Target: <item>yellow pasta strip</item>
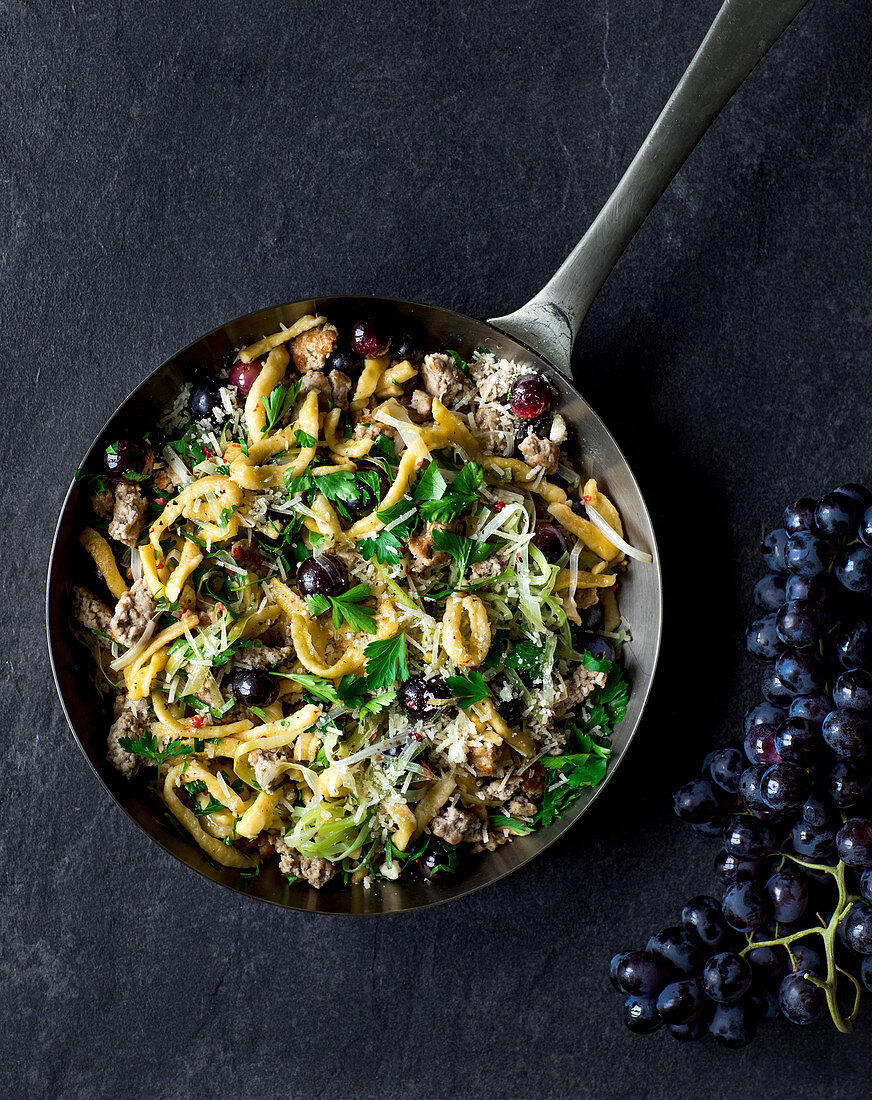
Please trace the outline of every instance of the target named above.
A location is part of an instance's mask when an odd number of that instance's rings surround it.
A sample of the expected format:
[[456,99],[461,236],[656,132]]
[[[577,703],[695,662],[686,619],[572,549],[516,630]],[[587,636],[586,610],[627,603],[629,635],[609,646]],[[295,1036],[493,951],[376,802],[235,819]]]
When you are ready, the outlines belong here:
[[342,411],[338,407],[331,410],[327,415],[324,426],[324,438],[331,451],[338,457],[348,459],[362,458],[368,455],[374,444],[375,440],[367,437],[359,440],[345,439],[337,434]]
[[590,503],[603,517],[610,526],[622,537],[624,533],[619,512],[611,500],[599,491],[596,480],[590,478],[583,489],[583,497],[590,497]]
[[[617,578],[616,574],[598,573],[589,571],[579,570],[577,574],[577,588],[611,588],[616,582]],[[570,584],[570,569],[560,569],[554,584],[554,592],[568,588]]]
[[260,792],[252,804],[238,821],[236,830],[238,835],[247,839],[253,839],[269,825],[280,798],[280,793],[274,793]]
[[300,614],[292,614],[291,619],[291,635],[298,658],[307,670],[314,674],[325,678],[336,679],[348,674],[362,671],[365,663],[364,653],[355,646],[350,646],[343,655],[331,664],[327,664],[324,654],[317,651],[312,639],[309,620]]
[[304,522],[309,530],[314,529],[323,536],[331,537],[335,540],[340,541],[345,538],[336,509],[320,492],[312,503],[310,510],[316,518],[312,520],[307,516]]
[[[486,657],[491,644],[491,632],[486,610],[481,600],[475,595],[462,596],[455,594],[448,597],[443,618],[441,639],[443,647],[455,664],[465,668],[477,667]],[[467,618],[469,641],[464,638],[462,621],[464,614]]]
[[178,621],[165,629],[155,636],[146,648],[124,671],[126,682],[130,685],[133,678],[145,664],[155,654],[184,633],[186,628],[190,629],[198,625],[199,620],[196,614],[186,611]]
[[451,796],[457,785],[455,779],[440,779],[431,785],[417,804],[415,810],[416,826],[414,836],[420,835],[435,815],[445,804]]
[[[378,510],[386,510],[401,500],[408,489],[413,475],[419,468],[418,460],[412,451],[408,450],[403,453],[394,482],[383,499],[378,506]],[[355,541],[380,530],[385,524],[374,511],[359,520],[346,532],[346,537],[350,540]]]
[[306,469],[315,457],[320,428],[319,423],[318,398],[317,391],[310,391],[306,396],[301,407],[297,423],[300,430],[315,440],[316,444],[310,447],[302,448],[292,467],[292,477],[300,476]]
[[396,831],[392,835],[392,841],[399,850],[404,851],[415,832],[417,822],[414,814],[406,803],[395,801],[388,806],[387,810],[397,827]]
[[290,618],[296,615],[308,615],[308,608],[304,601],[297,596],[285,583],[274,578],[266,582],[264,586],[268,593],[280,608],[282,612]]
[[568,531],[581,540],[583,544],[605,561],[611,561],[620,556],[621,551],[610,542],[591,522],[575,513],[569,504],[559,502],[549,504],[548,511]]
[[[414,452],[419,466],[429,459],[431,446],[437,446],[444,445],[446,441],[443,433],[433,429],[428,430],[423,426],[416,425],[411,420],[405,407],[394,398],[385,401],[376,408],[373,413],[373,420],[386,424],[392,419],[408,426],[408,441],[406,445],[408,449]],[[434,431],[438,441],[433,439]]]
[[155,598],[161,597],[164,592],[164,582],[169,572],[165,566],[157,564],[154,550],[151,545],[146,544],[138,548],[143,574],[147,581],[150,591]]
[[233,868],[247,868],[254,865],[255,861],[237,849],[211,836],[202,828],[196,815],[181,802],[175,789],[184,768],[184,763],[169,769],[164,781],[163,790],[163,798],[171,813],[189,833],[206,854],[223,866]]
[[185,782],[199,780],[203,782],[211,796],[225,805],[235,816],[240,816],[246,811],[247,807],[245,800],[229,787],[226,781],[222,784],[216,775],[208,769],[197,759],[188,761],[184,769]]
[[239,352],[239,358],[243,363],[248,363],[308,330],[326,322],[326,317],[307,314],[302,317],[287,329],[272,334],[250,345]]
[[185,539],[179,563],[176,567],[166,585],[166,598],[173,603],[179,600],[185,583],[196,568],[203,559],[203,554],[197,544]]
[[85,527],[80,536],[80,543],[94,561],[102,576],[111,594],[117,601],[128,589],[119,571],[112,551],[106,539],[91,527]]
[[567,498],[566,493],[559,487],[544,480],[535,485],[533,481],[537,475],[537,471],[532,469],[519,459],[507,458],[489,455],[484,455],[481,461],[485,469],[500,470],[510,473],[513,481],[532,492],[537,493],[550,503],[565,502]]
[[266,424],[266,412],[263,402],[282,381],[289,359],[289,354],[285,348],[279,346],[270,351],[260,373],[253,383],[245,402],[244,416],[250,444],[260,441]]
[[278,617],[280,613],[280,608],[274,604],[270,604],[250,616],[246,621],[243,627],[241,637],[245,639],[252,639],[263,633]]
[[[204,477],[186,487],[166,506],[161,514],[151,525],[149,539],[154,551],[156,561],[163,561],[160,540],[166,530],[182,516],[198,524],[207,536],[215,540],[224,540],[238,534],[239,520],[234,510],[242,504],[242,490],[230,477],[215,474]],[[222,512],[233,509],[226,523],[219,527],[216,523],[210,523],[208,517],[218,521]]]
[[532,737],[524,731],[514,729],[507,724],[497,710],[492,699],[488,698],[476,704],[490,727],[507,743],[518,752],[525,756],[531,755],[534,749],[534,743]]
[[378,383],[390,360],[386,355],[378,358],[367,357],[364,362],[364,367],[358,380],[354,395],[350,403],[351,411],[361,411],[365,409],[371,396],[375,393]]
[[438,398],[434,398],[432,404],[432,412],[434,420],[449,441],[455,443],[464,450],[471,460],[481,463],[482,455],[480,446],[477,440],[460,418],[448,410]]
[[376,387],[375,397],[384,398],[395,396],[402,391],[403,384],[416,376],[419,371],[407,360],[403,360],[390,367],[386,368]]

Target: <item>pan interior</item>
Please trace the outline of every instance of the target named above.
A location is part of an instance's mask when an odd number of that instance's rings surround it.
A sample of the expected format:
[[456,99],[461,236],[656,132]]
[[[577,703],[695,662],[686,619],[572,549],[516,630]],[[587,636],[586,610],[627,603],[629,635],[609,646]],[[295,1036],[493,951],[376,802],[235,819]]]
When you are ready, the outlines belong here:
[[482,857],[472,873],[455,883],[435,884],[415,881],[318,890],[299,884],[289,886],[273,861],[255,878],[241,879],[237,872],[214,867],[193,844],[184,840],[167,825],[155,799],[139,783],[126,781],[105,761],[105,740],[109,721],[106,709],[82,672],[83,655],[67,628],[68,591],[78,578],[77,535],[84,523],[87,497],[79,482],[72,482],[61,511],[51,555],[47,592],[47,631],[56,685],[70,728],[101,781],[130,817],[168,852],[204,876],[247,895],[290,908],[319,913],[373,914],[405,910],[441,903],[492,883],[532,859],[578,820],[614,774],[637,727],[652,682],[659,646],[662,613],[660,569],[653,529],[636,480],[612,436],[570,382],[526,346],[486,324],[442,308],[382,298],[323,297],[269,308],[228,323],[195,341],[154,371],[123,403],[94,442],[81,466],[96,469],[105,446],[127,433],[141,433],[174,397],[196,363],[215,360],[314,311],[333,316],[360,310],[384,309],[419,320],[440,346],[455,348],[466,359],[479,345],[547,373],[560,396],[558,406],[571,430],[568,457],[596,477],[620,510],[629,542],[654,554],[653,566],[633,562],[621,587],[621,611],[632,628],[632,641],[624,647],[624,663],[632,686],[627,715],[613,735],[614,754],[606,781],[584,794],[566,814],[547,829],[515,840]]

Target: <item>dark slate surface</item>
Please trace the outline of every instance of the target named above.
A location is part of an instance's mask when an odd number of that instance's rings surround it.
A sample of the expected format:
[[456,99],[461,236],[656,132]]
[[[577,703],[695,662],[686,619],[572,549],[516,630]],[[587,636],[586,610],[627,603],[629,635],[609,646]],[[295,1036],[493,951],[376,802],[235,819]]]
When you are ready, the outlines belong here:
[[872,138],[868,12],[861,0],[811,5],[715,125],[634,243],[589,315],[576,361],[583,388],[627,451],[649,500],[665,558],[667,625],[656,691],[630,756],[607,793],[569,838],[503,883],[445,908],[383,920],[314,919],[245,902],[172,863],[110,805],[69,736],[55,699],[44,650],[40,591],[54,517],[73,468],[110,411],[148,370],[204,330],[264,304],[338,290],[402,295],[487,317],[518,305],[545,281],[597,210],[679,76],[714,12],[716,3],[490,0],[473,3],[234,3],[8,0],[0,5],[4,41],[4,253],[2,304],[7,415],[2,422],[4,700],[2,874],[2,1076],[9,1095],[82,1097],[723,1096],[862,1096],[872,1071],[869,1014],[853,1039],[778,1024],[743,1053],[632,1036],[624,1030],[603,969],[610,954],[674,920],[683,898],[712,888],[713,842],[694,837],[672,817],[668,796],[712,744],[732,738],[756,690],[741,640],[760,535],[791,497],[870,477],[868,365]]

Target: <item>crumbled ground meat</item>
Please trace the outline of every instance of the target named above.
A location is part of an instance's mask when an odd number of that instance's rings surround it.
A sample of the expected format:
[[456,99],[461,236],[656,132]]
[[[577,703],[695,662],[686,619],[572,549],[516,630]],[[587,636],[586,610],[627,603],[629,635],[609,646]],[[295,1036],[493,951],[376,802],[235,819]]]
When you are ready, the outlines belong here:
[[302,376],[298,395],[300,399],[313,390],[318,393],[319,403],[325,405],[332,397],[332,388],[327,376],[321,370],[310,370]]
[[274,843],[276,852],[279,856],[279,870],[284,874],[304,878],[314,889],[319,889],[332,879],[337,873],[338,868],[328,860],[321,858],[311,858],[302,855],[292,848],[288,846],[282,837],[276,837]]
[[510,816],[521,820],[531,819],[535,815],[537,808],[536,804],[523,797],[519,797],[511,800],[508,804],[508,811]]
[[170,493],[182,485],[182,480],[175,472],[170,465],[155,470],[154,476],[154,482],[157,489],[162,492],[166,492]]
[[519,367],[513,363],[506,361],[500,367],[495,367],[493,363],[483,362],[474,363],[470,365],[470,374],[478,386],[479,394],[483,402],[498,401],[506,397],[510,390],[512,384],[519,372]]
[[117,696],[115,704],[115,720],[110,728],[107,740],[107,760],[126,778],[131,778],[139,768],[142,759],[120,747],[119,738],[139,737],[146,728],[147,716],[147,708],[128,703],[123,697]]
[[522,778],[516,775],[512,775],[492,781],[479,788],[478,794],[488,803],[502,803],[513,796],[522,787]]
[[279,770],[278,765],[292,758],[287,749],[258,750],[251,753],[248,759],[257,780],[263,790],[268,793],[272,793],[281,783],[284,778],[284,772]]
[[463,374],[456,365],[452,357],[444,353],[432,353],[425,356],[421,369],[421,376],[424,388],[429,395],[442,401],[445,405],[450,406],[463,391],[465,380]]
[[325,324],[301,334],[292,340],[290,346],[291,354],[295,368],[301,374],[312,371],[323,371],[327,358],[334,350],[338,337],[338,330],[331,324]]
[[471,852],[475,854],[485,851],[493,851],[498,847],[506,843],[509,838],[504,832],[489,832],[488,841],[481,841],[477,842],[472,845]]
[[[109,606],[84,587],[77,585],[72,589],[72,615],[76,622],[87,630],[109,636],[113,614]],[[109,646],[108,639],[100,638],[101,644]]]
[[477,580],[498,576],[497,575],[503,571],[503,564],[498,554],[494,554],[473,565],[470,569],[471,576]]
[[411,571],[415,573],[423,572],[427,568],[436,567],[449,560],[449,555],[442,551],[434,550],[433,543],[433,531],[438,530],[447,530],[447,525],[428,520],[424,530],[408,540],[408,547],[413,559],[410,565]]
[[107,521],[112,519],[114,508],[114,494],[111,487],[105,487],[99,491],[92,494],[90,498],[90,502],[94,512],[99,518]]
[[432,833],[452,845],[456,845],[463,841],[469,843],[474,843],[480,841],[482,837],[482,828],[481,821],[474,815],[456,806],[449,806],[438,813],[433,819],[430,826]]
[[129,648],[137,643],[154,615],[156,608],[155,602],[145,577],[141,577],[118,601],[110,625],[111,636],[120,644]]
[[487,742],[480,746],[471,746],[467,758],[468,763],[477,776],[496,776],[501,772],[500,755],[500,746]]
[[601,687],[605,685],[607,677],[606,673],[586,669],[582,666],[578,666],[573,672],[567,681],[556,689],[553,707],[555,717],[560,717],[586,698],[596,687]]
[[433,397],[423,389],[415,389],[410,396],[408,403],[411,410],[425,418],[431,415]]
[[370,439],[375,440],[381,434],[395,441],[397,437],[395,428],[382,424],[372,419],[371,412],[363,411],[355,424],[352,437],[354,441]]
[[599,591],[595,588],[582,588],[576,590],[574,601],[578,609],[585,609],[591,607],[599,601]]
[[332,392],[332,400],[334,405],[344,410],[348,409],[348,399],[353,387],[353,382],[347,375],[337,370],[331,370],[328,377]]
[[518,449],[527,465],[533,468],[544,468],[546,474],[552,474],[557,471],[559,454],[559,446],[548,439],[544,439],[530,432],[519,444]]
[[117,484],[113,517],[107,529],[110,537],[130,547],[135,547],[139,538],[147,508],[147,502],[138,485],[134,483],[121,481]]
[[294,653],[293,646],[274,646],[263,645],[259,647],[244,647],[232,656],[227,665],[228,670],[239,667],[254,669],[272,669],[290,659]]

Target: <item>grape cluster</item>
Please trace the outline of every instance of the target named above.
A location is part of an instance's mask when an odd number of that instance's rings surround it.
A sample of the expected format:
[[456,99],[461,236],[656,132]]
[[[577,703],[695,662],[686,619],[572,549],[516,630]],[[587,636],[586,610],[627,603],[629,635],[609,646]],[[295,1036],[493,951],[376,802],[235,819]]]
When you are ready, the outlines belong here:
[[674,793],[675,813],[701,835],[722,838],[714,866],[723,897],[698,896],[686,903],[679,924],[652,935],[645,949],[616,954],[609,969],[612,982],[624,997],[624,1021],[631,1030],[645,1034],[664,1026],[681,1042],[709,1033],[727,1047],[741,1047],[751,1041],[762,1023],[782,1015],[795,1024],[811,1024],[829,1012],[839,1031],[850,1031],[859,1006],[861,984],[872,988],[872,492],[846,483],[817,501],[803,498],[785,508],[782,526],[766,535],[761,548],[767,572],[754,587],[753,599],[761,613],[747,630],[747,650],[765,662],[761,679],[762,701],[746,712],[743,742],[711,751],[702,762],[702,773]]

